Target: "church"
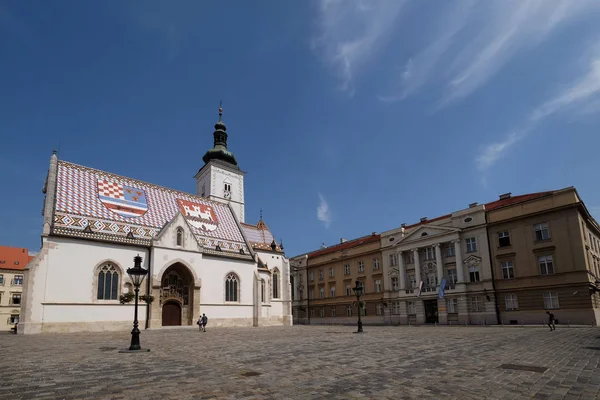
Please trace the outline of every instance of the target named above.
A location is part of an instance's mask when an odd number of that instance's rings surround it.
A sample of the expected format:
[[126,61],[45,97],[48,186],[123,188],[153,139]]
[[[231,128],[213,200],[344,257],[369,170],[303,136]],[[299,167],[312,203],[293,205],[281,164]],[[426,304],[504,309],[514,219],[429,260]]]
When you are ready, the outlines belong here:
[[133,266],[135,256],[142,256],[142,266],[149,271],[140,289],[139,316],[140,328],[193,326],[203,313],[209,318],[209,327],[291,326],[291,292],[289,263],[283,252],[283,244],[277,242],[262,218],[256,225],[246,223],[244,215],[244,174],[233,154],[227,147],[228,136],[220,108],[214,134],[214,147],[203,156],[204,165],[197,173],[195,195],[61,160],[53,152],[43,192],[45,196],[43,211],[42,248],[25,270],[22,316],[18,328],[19,333],[131,330],[134,311],[133,286],[126,271]]

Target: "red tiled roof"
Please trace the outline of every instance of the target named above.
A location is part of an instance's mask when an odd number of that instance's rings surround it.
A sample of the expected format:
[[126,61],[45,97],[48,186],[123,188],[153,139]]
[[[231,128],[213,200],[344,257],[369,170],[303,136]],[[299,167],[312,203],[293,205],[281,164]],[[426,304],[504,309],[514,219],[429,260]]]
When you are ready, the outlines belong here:
[[334,246],[308,253],[308,257],[315,257],[327,254],[333,252],[354,247],[360,245],[374,242],[379,241],[381,236],[380,234],[365,236],[338,244]]
[[33,256],[29,256],[28,249],[24,248],[19,248],[3,246],[0,246],[0,269],[24,270],[30,260],[34,258]]
[[553,194],[555,191],[547,191],[545,192],[540,192],[521,195],[515,196],[505,199],[498,200],[485,204],[486,211],[494,210],[502,207],[519,203],[539,198],[549,195]]
[[[262,219],[255,225],[245,223],[241,223],[242,230],[245,236],[248,240],[254,249],[258,249],[272,251],[271,245],[274,239],[274,237]],[[280,243],[276,245],[276,251],[281,252]]]

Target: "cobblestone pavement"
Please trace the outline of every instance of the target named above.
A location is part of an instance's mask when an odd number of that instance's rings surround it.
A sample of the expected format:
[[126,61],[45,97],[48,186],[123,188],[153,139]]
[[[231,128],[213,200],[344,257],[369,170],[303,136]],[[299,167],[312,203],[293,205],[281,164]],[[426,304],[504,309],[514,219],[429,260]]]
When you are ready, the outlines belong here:
[[[596,328],[558,328],[554,333],[540,327],[367,327],[363,335],[352,334],[354,328],[337,326],[297,326],[282,328],[209,329],[205,334],[189,328],[142,331],[141,346],[151,348],[151,353],[123,354],[117,350],[128,347],[130,336],[127,332],[82,334],[0,335],[0,399],[360,399],[421,399],[425,398],[488,399],[592,399],[600,397],[600,330]],[[538,372],[499,368],[504,364],[516,364],[547,368],[546,372]]]

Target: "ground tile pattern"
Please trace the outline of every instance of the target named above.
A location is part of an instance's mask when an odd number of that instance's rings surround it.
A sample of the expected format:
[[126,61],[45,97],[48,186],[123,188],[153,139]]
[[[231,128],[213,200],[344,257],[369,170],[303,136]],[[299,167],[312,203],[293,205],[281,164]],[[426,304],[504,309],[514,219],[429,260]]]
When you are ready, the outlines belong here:
[[[554,332],[538,327],[365,327],[365,334],[354,334],[351,327],[329,326],[296,326],[280,328],[209,329],[205,334],[189,328],[142,331],[142,346],[150,348],[150,353],[122,354],[117,351],[128,346],[130,337],[127,332],[82,334],[0,335],[0,345],[3,355],[0,359],[0,399],[15,399],[363,399],[600,399],[600,330],[596,328],[558,328]],[[548,368],[543,372],[500,368],[504,363]]]

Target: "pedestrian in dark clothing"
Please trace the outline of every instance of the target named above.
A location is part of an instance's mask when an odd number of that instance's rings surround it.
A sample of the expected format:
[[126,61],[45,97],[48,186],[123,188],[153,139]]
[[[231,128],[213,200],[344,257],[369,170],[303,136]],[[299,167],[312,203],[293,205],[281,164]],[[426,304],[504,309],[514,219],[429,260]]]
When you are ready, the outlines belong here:
[[201,319],[201,327],[203,332],[206,332],[206,326],[208,318],[207,318],[205,314],[204,313]]
[[555,318],[554,314],[548,311],[546,313],[548,314],[549,318],[548,325],[551,331],[555,330]]

